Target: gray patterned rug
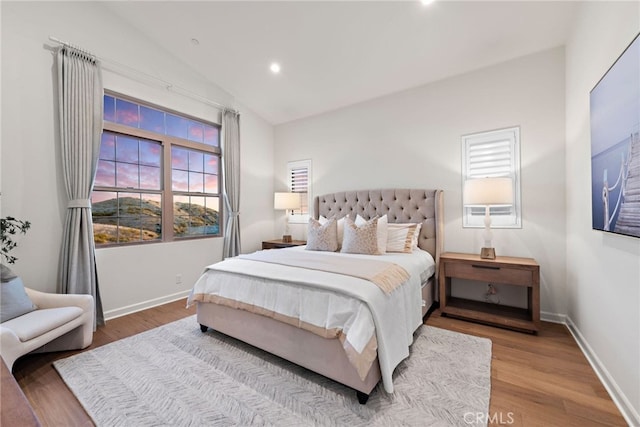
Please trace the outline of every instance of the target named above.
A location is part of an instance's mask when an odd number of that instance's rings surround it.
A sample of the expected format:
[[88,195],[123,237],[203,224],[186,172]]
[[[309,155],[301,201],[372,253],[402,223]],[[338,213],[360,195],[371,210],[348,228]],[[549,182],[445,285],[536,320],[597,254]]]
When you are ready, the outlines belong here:
[[389,396],[379,384],[366,405],[359,405],[353,390],[233,339],[212,331],[201,333],[194,316],[67,358],[56,361],[54,365],[66,383],[98,426],[194,426],[247,425],[300,426],[331,425],[366,426],[467,426],[487,417],[475,415],[488,413],[490,395],[491,341],[424,325],[418,330],[409,358],[400,364],[394,374],[395,393]]

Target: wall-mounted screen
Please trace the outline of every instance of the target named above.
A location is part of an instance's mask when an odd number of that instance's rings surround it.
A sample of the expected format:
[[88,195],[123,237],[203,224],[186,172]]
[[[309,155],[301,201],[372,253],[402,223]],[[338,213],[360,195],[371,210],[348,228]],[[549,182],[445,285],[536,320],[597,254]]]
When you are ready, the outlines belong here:
[[632,236],[640,237],[640,51],[640,37],[635,38],[590,92],[591,162],[592,194],[592,223],[594,229]]

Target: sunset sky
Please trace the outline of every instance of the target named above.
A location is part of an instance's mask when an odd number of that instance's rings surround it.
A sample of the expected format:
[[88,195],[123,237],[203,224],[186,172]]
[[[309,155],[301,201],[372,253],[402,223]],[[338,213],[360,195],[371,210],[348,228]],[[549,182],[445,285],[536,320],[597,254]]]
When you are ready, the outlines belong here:
[[[106,131],[103,133],[95,187],[115,187],[157,191],[162,189],[162,145],[155,141],[121,135]],[[219,146],[219,130],[215,127],[137,104],[105,95],[104,100],[104,116],[105,120],[155,132],[162,133],[214,146]],[[219,193],[218,176],[219,164],[217,156],[173,145],[171,149],[171,161],[172,191],[208,193]],[[114,197],[114,193],[94,194],[94,203]],[[192,197],[190,202],[204,205],[204,197]]]

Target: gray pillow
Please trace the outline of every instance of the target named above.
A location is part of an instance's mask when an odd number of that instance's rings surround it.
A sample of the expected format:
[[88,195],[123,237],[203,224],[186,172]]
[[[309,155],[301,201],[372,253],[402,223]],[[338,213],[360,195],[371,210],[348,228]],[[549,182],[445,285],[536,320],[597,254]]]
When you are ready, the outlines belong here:
[[7,282],[16,278],[17,276],[14,272],[3,264],[0,264],[0,276],[1,282]]
[[32,302],[26,292],[21,278],[17,277],[12,280],[0,284],[1,289],[0,296],[0,323],[7,321],[37,309],[37,308]]

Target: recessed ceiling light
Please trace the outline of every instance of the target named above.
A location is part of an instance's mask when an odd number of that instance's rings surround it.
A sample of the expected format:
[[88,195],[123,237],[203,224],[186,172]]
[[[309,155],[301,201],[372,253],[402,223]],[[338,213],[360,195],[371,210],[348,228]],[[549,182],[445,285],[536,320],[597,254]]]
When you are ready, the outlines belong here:
[[192,38],[191,41],[191,43],[195,46],[199,45],[200,43],[198,39],[194,38]]
[[421,3],[426,6],[429,5],[435,1],[436,0],[421,0]]
[[272,62],[270,65],[270,69],[272,73],[276,74],[280,73],[281,69],[281,65],[276,62]]

